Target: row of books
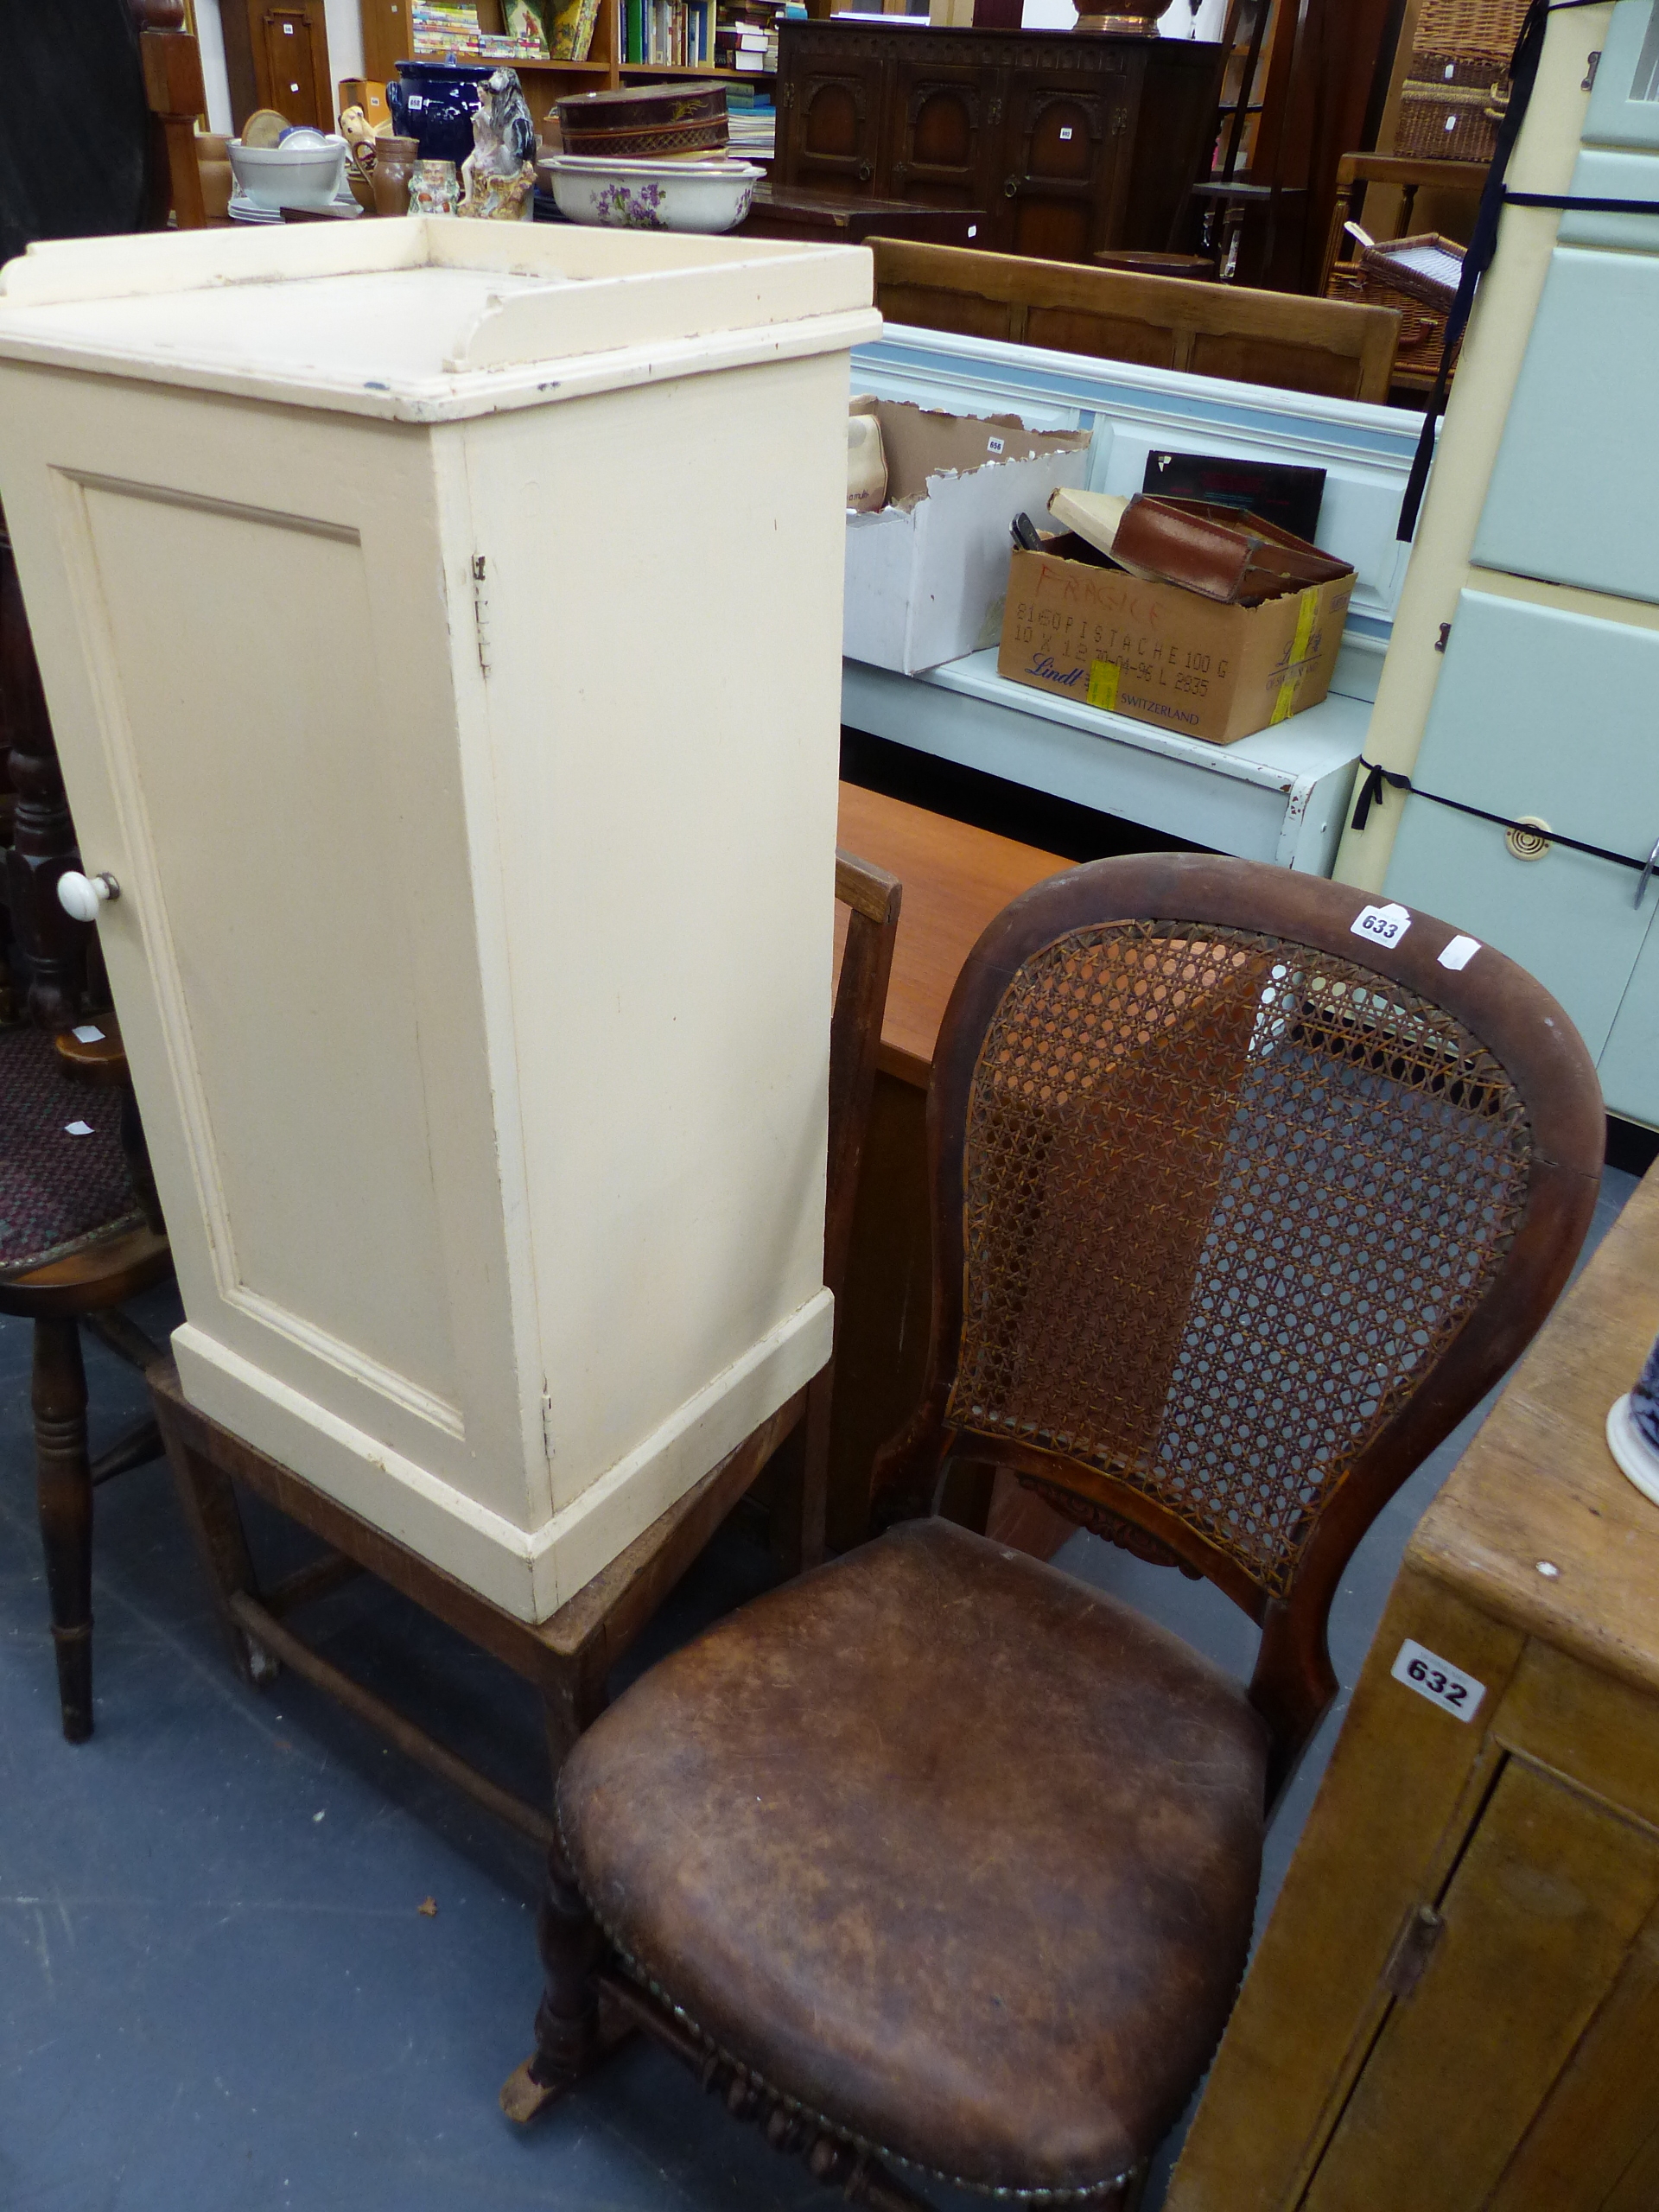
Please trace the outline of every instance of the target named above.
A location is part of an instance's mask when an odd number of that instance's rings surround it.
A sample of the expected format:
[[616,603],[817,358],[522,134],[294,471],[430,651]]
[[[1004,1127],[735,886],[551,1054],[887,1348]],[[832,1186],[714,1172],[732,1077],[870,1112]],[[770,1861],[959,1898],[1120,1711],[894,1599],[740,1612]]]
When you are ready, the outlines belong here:
[[625,0],[623,61],[638,65],[690,67],[712,66],[714,58],[715,0]]
[[515,0],[500,9],[506,30],[481,28],[475,6],[466,0],[415,0],[410,10],[414,54],[417,56],[454,55],[462,60],[512,63],[517,60],[584,60],[588,56],[597,11],[597,0],[548,0],[541,11]]
[[[779,0],[728,0],[727,12],[717,15],[717,0],[623,0],[623,60],[626,65],[691,68],[716,67],[748,74],[776,73]],[[448,54],[473,60],[582,60],[588,57],[597,9],[596,0],[547,0],[540,16],[524,5],[510,5],[502,13],[512,28],[505,31],[481,29],[474,0],[412,0],[413,53],[418,56]]]
[[478,60],[480,35],[475,8],[470,5],[442,4],[442,0],[416,0],[410,12],[414,53],[418,55],[453,51],[461,59]]
[[716,0],[625,0],[622,60],[626,65],[680,67],[721,67],[757,73],[777,69],[777,10],[766,0],[744,0],[740,12],[716,16]]

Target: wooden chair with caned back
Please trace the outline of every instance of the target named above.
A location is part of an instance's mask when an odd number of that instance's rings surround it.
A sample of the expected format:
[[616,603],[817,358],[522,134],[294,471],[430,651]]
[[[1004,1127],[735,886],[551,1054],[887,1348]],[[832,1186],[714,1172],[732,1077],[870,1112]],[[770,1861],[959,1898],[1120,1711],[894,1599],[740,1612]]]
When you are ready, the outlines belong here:
[[1171,277],[874,238],[875,305],[893,322],[1329,396],[1386,403],[1400,319],[1395,310]]
[[[929,1103],[935,1260],[930,1373],[918,1411],[877,1468],[880,1537],[722,1622],[642,1677],[580,1744],[563,1774],[541,1945],[548,1974],[535,2054],[503,2094],[520,2116],[568,2089],[616,2034],[640,2026],[691,2059],[728,2101],[854,2198],[888,2208],[921,2202],[896,2168],[1013,2200],[1128,2204],[1216,2045],[1247,1957],[1266,1818],[1334,1691],[1325,1623],[1344,1565],[1385,1500],[1516,1358],[1563,1285],[1595,1205],[1605,1126],[1593,1066],[1560,1006],[1512,963],[1420,913],[1396,936],[1361,891],[1223,857],[1109,859],[1049,880],[1007,908],[969,957],[944,1020]],[[933,1514],[951,1457],[1004,1466],[1111,1541],[1209,1580],[1261,1625],[1260,1655],[1246,1687],[1122,1603]]]

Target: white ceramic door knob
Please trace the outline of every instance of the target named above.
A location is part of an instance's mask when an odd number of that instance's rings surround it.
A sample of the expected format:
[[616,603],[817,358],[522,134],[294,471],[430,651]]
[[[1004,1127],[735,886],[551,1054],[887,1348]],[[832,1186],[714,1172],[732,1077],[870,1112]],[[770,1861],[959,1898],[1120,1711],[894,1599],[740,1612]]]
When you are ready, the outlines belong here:
[[58,896],[60,906],[73,918],[88,924],[96,921],[101,906],[119,897],[121,889],[115,877],[106,873],[90,877],[74,871],[67,871],[58,879]]

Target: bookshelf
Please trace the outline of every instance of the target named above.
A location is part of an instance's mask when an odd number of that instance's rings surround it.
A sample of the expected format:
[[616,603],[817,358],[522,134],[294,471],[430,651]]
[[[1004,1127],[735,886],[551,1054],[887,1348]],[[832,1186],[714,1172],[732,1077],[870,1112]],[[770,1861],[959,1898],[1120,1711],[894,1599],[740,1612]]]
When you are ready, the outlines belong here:
[[[695,67],[625,60],[626,0],[601,0],[588,59],[580,62],[516,59],[509,64],[520,76],[534,121],[539,127],[563,96],[687,78],[719,79],[734,85],[751,85],[763,96],[771,96],[776,72],[738,70],[711,65]],[[408,0],[360,0],[366,75],[384,82],[410,54]],[[709,0],[723,24],[734,12],[728,0]],[[492,28],[484,19],[493,11],[488,0],[479,0],[480,25]]]

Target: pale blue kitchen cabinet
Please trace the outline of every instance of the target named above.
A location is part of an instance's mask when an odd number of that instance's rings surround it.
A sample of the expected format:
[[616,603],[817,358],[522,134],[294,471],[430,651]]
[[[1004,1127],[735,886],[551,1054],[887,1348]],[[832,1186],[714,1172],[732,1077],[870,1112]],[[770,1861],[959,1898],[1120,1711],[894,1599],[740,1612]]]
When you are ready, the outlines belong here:
[[[1440,914],[1525,964],[1560,998],[1596,1057],[1610,1110],[1659,1127],[1659,885],[1637,898],[1638,868],[1659,842],[1659,215],[1566,214],[1541,296],[1475,538],[1468,586],[1460,594],[1386,878],[1387,894]],[[1659,8],[1650,0],[1622,0],[1598,67],[1571,193],[1659,202]],[[1459,811],[1447,800],[1512,820],[1535,817],[1558,832],[1638,864],[1632,868],[1553,844],[1541,859],[1518,858],[1503,827]]]
[[1387,884],[1390,896],[1445,917],[1522,963],[1567,1004],[1593,1055],[1605,1047],[1659,901],[1651,890],[1637,910],[1633,873],[1557,844],[1535,861],[1516,857],[1503,828],[1434,802],[1450,798],[1512,818],[1536,817],[1580,841],[1643,857],[1659,835],[1659,632],[1471,590],[1462,594],[1413,779],[1422,797],[1410,803],[1396,840]]

